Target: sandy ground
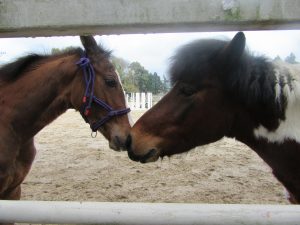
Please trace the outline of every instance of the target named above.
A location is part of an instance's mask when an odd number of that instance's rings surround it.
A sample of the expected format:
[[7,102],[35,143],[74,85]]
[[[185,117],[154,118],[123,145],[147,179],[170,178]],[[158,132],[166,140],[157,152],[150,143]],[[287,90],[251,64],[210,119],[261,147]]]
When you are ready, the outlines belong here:
[[[107,141],[99,134],[96,139],[91,138],[89,128],[77,112],[71,110],[60,117],[50,125],[45,128],[37,135],[35,140],[38,151],[31,171],[22,185],[22,200],[53,200],[76,201],[110,201],[133,202],[174,202],[197,203],[241,203],[288,204],[284,196],[284,190],[271,173],[269,168],[256,154],[243,144],[231,139],[225,139],[210,145],[199,147],[184,155],[178,155],[155,163],[143,164],[130,161],[126,152],[115,152],[109,149]],[[135,121],[143,112],[133,112],[133,117]]]
[[[284,194],[284,189],[273,176],[269,168],[256,154],[243,144],[231,139],[225,139],[210,145],[199,147],[186,154],[174,156],[169,159],[148,164],[141,164],[129,160],[126,152],[116,152],[108,148],[108,143],[99,133],[97,138],[91,138],[89,128],[77,112],[70,110],[40,132],[36,137],[37,155],[31,171],[22,185],[22,200],[29,200],[93,201],[136,202],[174,202],[197,203],[239,203],[278,204],[288,204]],[[132,112],[135,120],[142,115],[142,112]]]
[[[273,176],[269,168],[256,154],[243,144],[231,139],[225,139],[209,145],[196,148],[187,154],[174,156],[169,159],[148,164],[142,164],[130,161],[126,152],[115,152],[109,149],[107,141],[99,134],[96,139],[91,138],[89,128],[77,112],[71,110],[64,114],[38,134],[35,140],[38,151],[31,171],[22,185],[22,200],[53,200],[76,201],[103,201],[126,202],[174,202],[197,203],[239,203],[278,204],[288,204],[284,194],[284,189]],[[133,116],[135,120],[143,113],[134,111]]]

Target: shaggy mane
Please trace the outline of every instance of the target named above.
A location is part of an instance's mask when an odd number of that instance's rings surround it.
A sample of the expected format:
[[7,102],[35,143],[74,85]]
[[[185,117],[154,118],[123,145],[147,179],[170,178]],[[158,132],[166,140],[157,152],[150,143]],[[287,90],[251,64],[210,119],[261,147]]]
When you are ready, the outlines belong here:
[[[280,87],[284,87],[283,79],[278,79],[275,75],[275,65],[265,57],[252,55],[245,49],[241,59],[229,68],[222,66],[219,62],[226,62],[226,59],[219,58],[221,51],[228,45],[230,41],[217,40],[213,39],[204,39],[192,42],[180,48],[175,55],[171,59],[171,66],[169,72],[172,85],[178,82],[188,83],[196,87],[200,86],[203,79],[212,76],[217,76],[221,82],[225,91],[232,98],[244,105],[248,109],[256,114],[259,118],[285,119],[284,111],[287,101],[286,96],[281,92],[280,96],[276,96],[275,85],[279,83]],[[259,121],[267,127],[274,127],[265,121]],[[285,80],[290,80],[288,76]]]

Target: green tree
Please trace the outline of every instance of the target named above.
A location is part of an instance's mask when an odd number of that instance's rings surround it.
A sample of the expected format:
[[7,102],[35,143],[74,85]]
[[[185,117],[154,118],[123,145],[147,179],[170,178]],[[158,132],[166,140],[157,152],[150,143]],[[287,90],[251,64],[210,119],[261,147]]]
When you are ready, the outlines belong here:
[[290,55],[285,58],[285,62],[292,64],[296,64],[297,62],[296,61],[296,57],[294,53],[290,53]]
[[154,93],[155,94],[159,94],[157,93],[163,92],[164,86],[163,88],[163,84],[160,78],[156,72],[152,75],[151,76],[151,87],[150,91]]
[[277,55],[274,59],[274,61],[281,61],[281,59],[279,55]]
[[129,65],[129,63],[125,60],[123,58],[115,57],[117,56],[112,56],[112,62],[115,67],[115,68],[120,76],[121,80],[123,81],[123,80],[126,75],[127,69]]
[[139,90],[139,88],[138,88],[134,73],[132,70],[128,69],[128,70],[125,76],[124,75],[123,85],[125,92],[138,92]]
[[142,92],[147,92],[149,89],[149,85],[150,75],[148,71],[138,62],[134,62],[129,65],[129,68],[133,74],[132,76],[134,84],[135,85],[137,86],[139,91]]
[[166,93],[170,88],[170,84],[166,77],[164,75],[163,80],[163,92]]
[[62,49],[56,48],[52,48],[51,50],[51,54],[59,54],[65,52],[66,52],[75,48],[75,47],[70,46]]
[[136,84],[133,72],[129,69],[129,62],[121,58],[114,56],[112,56],[112,62],[115,67],[117,71],[120,76],[121,81],[125,92],[138,92],[139,90]]

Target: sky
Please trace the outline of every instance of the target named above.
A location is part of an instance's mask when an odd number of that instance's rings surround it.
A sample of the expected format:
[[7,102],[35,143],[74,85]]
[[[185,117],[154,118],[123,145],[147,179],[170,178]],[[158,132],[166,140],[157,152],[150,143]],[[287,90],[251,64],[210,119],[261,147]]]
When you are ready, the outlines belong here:
[[[169,59],[175,52],[178,47],[196,39],[206,38],[231,39],[237,32],[202,32],[200,33],[172,33],[150,34],[107,35],[100,36],[96,36],[97,42],[102,44],[106,48],[112,50],[114,55],[122,58],[130,63],[136,61],[140,62],[147,70],[153,73],[156,72],[162,77],[168,74]],[[300,61],[300,30],[292,30],[290,31],[252,31],[244,32],[246,36],[246,43],[249,50],[256,55],[264,55],[274,59],[277,55],[284,59],[292,52],[296,55],[296,60]],[[52,37],[22,38],[0,38],[0,63],[8,62],[30,53],[39,53],[44,54],[51,53],[51,48],[63,48],[71,46],[77,47],[82,45],[81,44],[78,36],[68,36],[66,37]]]

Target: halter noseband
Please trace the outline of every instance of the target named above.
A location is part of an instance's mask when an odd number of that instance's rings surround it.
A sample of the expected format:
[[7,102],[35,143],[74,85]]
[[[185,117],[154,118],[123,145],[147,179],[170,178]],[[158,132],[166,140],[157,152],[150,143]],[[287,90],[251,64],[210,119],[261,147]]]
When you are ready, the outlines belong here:
[[130,108],[127,108],[119,110],[115,110],[110,106],[103,101],[97,98],[94,94],[94,88],[95,74],[94,69],[90,62],[89,58],[85,57],[81,57],[79,61],[75,64],[79,66],[79,67],[83,69],[84,74],[84,78],[86,87],[83,99],[82,100],[82,105],[80,111],[81,114],[85,121],[85,122],[89,123],[87,116],[89,116],[91,111],[91,107],[93,102],[105,109],[108,112],[105,117],[92,124],[90,124],[90,126],[93,132],[97,132],[97,130],[109,120],[113,117],[122,115],[126,114],[130,112]]

